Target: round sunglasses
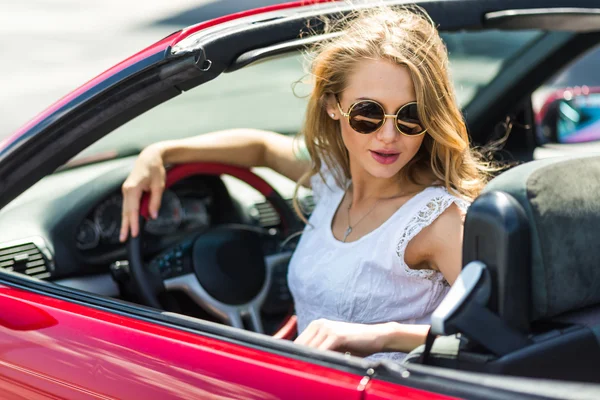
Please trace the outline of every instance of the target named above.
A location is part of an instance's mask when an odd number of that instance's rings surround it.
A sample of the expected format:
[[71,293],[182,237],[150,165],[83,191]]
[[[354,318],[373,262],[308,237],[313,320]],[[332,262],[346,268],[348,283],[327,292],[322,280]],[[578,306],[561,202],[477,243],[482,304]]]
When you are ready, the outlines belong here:
[[395,128],[402,134],[408,136],[418,136],[423,134],[427,131],[422,125],[418,115],[417,102],[410,102],[399,108],[395,115],[386,114],[382,105],[373,100],[360,100],[352,104],[346,114],[342,109],[336,95],[337,106],[342,115],[347,118],[350,126],[356,131],[362,134],[369,134],[378,131],[383,125],[388,117],[395,119]]

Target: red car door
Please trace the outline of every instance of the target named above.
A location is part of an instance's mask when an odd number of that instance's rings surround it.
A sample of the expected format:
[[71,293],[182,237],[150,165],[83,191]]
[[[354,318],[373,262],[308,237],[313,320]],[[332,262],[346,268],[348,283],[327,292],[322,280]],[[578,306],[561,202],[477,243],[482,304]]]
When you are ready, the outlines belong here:
[[363,376],[321,366],[225,341],[120,315],[19,289],[0,286],[0,397],[4,399],[86,399],[91,398],[146,399],[201,398],[271,399],[282,398],[332,398],[361,399],[360,383]]

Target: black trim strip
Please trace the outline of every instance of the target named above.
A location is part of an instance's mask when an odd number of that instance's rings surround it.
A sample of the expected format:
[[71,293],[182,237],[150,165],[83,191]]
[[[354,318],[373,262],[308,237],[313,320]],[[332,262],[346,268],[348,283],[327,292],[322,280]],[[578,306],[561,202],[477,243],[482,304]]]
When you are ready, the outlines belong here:
[[485,16],[485,26],[490,28],[499,29],[534,29],[577,32],[588,32],[600,30],[600,8],[587,8],[565,7],[563,8],[546,8],[514,10],[506,10],[487,13]]
[[452,396],[469,399],[485,400],[510,399],[600,399],[600,385],[584,383],[531,378],[460,371],[445,368],[413,364],[401,365],[388,362],[383,362],[376,370],[376,374],[373,379],[400,384],[405,384],[407,380],[411,380],[411,386],[414,387],[446,394]]
[[242,54],[227,68],[225,72],[233,72],[269,57],[280,55],[304,48],[330,38],[340,36],[342,35],[338,33],[333,35],[316,35],[305,38],[287,41],[285,42],[248,51]]

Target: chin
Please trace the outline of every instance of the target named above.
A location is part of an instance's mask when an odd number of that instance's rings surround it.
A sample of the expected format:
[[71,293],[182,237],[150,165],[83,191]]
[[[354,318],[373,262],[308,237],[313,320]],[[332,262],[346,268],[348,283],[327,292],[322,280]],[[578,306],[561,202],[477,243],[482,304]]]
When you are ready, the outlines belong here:
[[366,168],[367,172],[375,178],[384,179],[389,179],[395,177],[400,171],[403,168],[404,164],[400,165],[396,165],[392,164],[393,165],[371,165]]

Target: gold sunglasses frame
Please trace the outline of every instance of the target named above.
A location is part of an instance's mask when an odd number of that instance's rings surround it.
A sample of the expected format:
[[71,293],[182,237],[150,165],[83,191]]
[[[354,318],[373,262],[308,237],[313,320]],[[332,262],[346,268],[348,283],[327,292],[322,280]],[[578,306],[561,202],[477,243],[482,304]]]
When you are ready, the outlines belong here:
[[[417,104],[417,102],[411,102],[407,103],[402,106],[397,110],[396,114],[386,114],[385,109],[381,104],[374,100],[360,100],[352,104],[346,114],[341,107],[339,100],[336,95],[336,100],[338,108],[341,114],[347,119],[348,123],[352,129],[361,134],[370,134],[375,133],[381,129],[384,125],[386,120],[390,118],[394,119],[394,125],[399,133],[405,136],[411,137],[415,137],[423,135],[427,130],[425,127],[422,132],[415,134],[408,134],[402,131],[399,127],[397,121],[399,113],[406,107],[412,104]],[[353,128],[350,122],[350,115],[354,107],[357,105],[357,104],[367,102],[373,103],[379,106],[384,112],[384,118],[383,122],[378,128],[371,132],[365,133],[360,132]]]

